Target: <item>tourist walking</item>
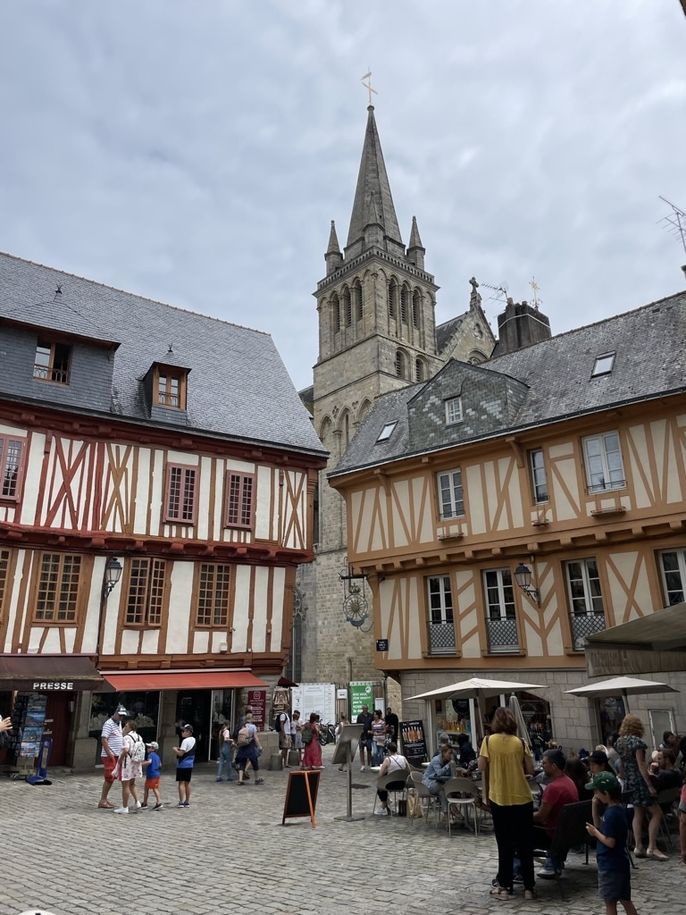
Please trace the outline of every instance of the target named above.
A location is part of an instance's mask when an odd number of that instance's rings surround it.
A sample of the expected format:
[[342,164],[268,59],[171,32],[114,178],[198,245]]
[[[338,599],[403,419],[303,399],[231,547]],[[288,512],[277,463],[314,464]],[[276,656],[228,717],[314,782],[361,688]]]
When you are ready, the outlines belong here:
[[302,762],[302,768],[306,769],[323,768],[322,763],[322,752],[319,740],[319,724],[320,716],[314,712],[310,714],[309,722],[303,727],[302,736],[305,749]]
[[281,762],[282,768],[288,768],[288,753],[292,745],[291,734],[291,720],[286,709],[278,715],[279,746],[281,757]]
[[129,801],[132,797],[136,809],[141,808],[141,802],[138,798],[135,781],[142,776],[142,763],[145,757],[145,746],[142,739],[135,729],[135,722],[130,718],[123,727],[123,736],[122,747],[117,766],[117,772],[122,788],[122,803],[120,807],[114,809],[114,814],[129,814]]
[[226,770],[226,777],[227,781],[235,781],[235,776],[233,765],[233,752],[235,744],[232,735],[230,726],[228,720],[220,727],[218,735],[219,749],[216,778],[216,782],[222,782],[224,770]]
[[385,754],[386,732],[386,725],[380,709],[375,709],[371,725],[372,741],[372,762],[374,766],[380,766],[383,760]]
[[[647,744],[643,741],[644,725],[636,715],[627,714],[622,721],[615,746],[621,761],[628,803],[632,804],[634,811],[632,828],[635,842],[635,856],[640,858],[651,857],[658,860],[667,860],[667,856],[657,846],[657,838],[663,813],[656,799],[657,791],[651,780],[646,759]],[[646,850],[643,838],[643,831],[647,811],[651,811],[648,826],[648,845]]]
[[294,710],[292,714],[291,725],[291,741],[292,747],[297,751],[298,757],[298,766],[301,764],[303,747],[301,734],[302,728],[302,724],[299,710]]
[[104,771],[103,775],[104,779],[98,808],[115,809],[116,805],[108,800],[108,795],[116,776],[115,773],[122,748],[123,740],[122,720],[128,716],[128,711],[120,704],[104,723],[101,732],[101,757]]
[[386,714],[384,720],[386,725],[387,733],[390,737],[390,741],[397,745],[398,744],[399,730],[399,719],[390,706],[386,710]]
[[142,765],[145,771],[144,795],[143,802],[140,809],[145,810],[149,809],[148,800],[149,794],[152,790],[156,802],[152,810],[157,811],[163,808],[160,791],[161,761],[159,754],[159,744],[154,741],[146,745],[148,752],[147,758],[143,761]]
[[366,767],[372,765],[371,753],[372,751],[372,734],[371,730],[372,720],[372,716],[369,712],[368,705],[364,704],[356,719],[356,723],[364,725],[359,741],[360,758],[361,766],[360,771],[365,771]]
[[189,724],[184,724],[181,729],[181,743],[179,747],[174,747],[174,752],[177,758],[176,777],[179,801],[177,805],[178,808],[188,808],[190,805],[192,773],[195,759],[196,740],[193,734],[193,727]]
[[516,852],[520,862],[525,898],[532,899],[534,894],[533,831],[533,800],[526,776],[533,774],[533,758],[527,745],[517,735],[517,725],[512,711],[501,706],[495,711],[491,724],[492,733],[482,741],[478,763],[483,776],[483,802],[492,815],[498,851],[498,866],[497,885],[489,892],[493,895],[505,898],[513,894],[513,860]]
[[265,779],[258,777],[259,765],[258,759],[261,748],[255,724],[251,713],[246,713],[244,723],[237,735],[237,743],[236,764],[238,768],[238,786],[243,786],[245,782],[245,770],[248,763],[250,763],[256,775],[255,784],[262,784]]

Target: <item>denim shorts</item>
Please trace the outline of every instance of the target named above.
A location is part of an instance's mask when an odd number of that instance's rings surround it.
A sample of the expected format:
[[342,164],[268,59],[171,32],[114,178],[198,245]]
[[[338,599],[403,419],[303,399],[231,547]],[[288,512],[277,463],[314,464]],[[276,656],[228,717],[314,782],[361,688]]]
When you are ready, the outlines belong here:
[[625,865],[618,869],[604,870],[598,870],[598,883],[599,895],[604,902],[617,902],[621,900],[631,900],[630,867],[628,860]]

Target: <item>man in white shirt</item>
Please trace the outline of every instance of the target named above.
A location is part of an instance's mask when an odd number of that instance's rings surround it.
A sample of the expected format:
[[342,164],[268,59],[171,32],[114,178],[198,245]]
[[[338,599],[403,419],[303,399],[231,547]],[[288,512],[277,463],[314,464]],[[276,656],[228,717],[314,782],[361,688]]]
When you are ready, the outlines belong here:
[[280,713],[278,720],[279,722],[279,747],[281,752],[282,764],[282,768],[288,768],[288,753],[292,745],[291,736],[291,720],[286,710]]
[[117,806],[108,800],[108,794],[115,779],[115,772],[123,744],[122,719],[128,717],[128,713],[124,707],[120,705],[104,723],[101,733],[101,758],[104,770],[104,780],[100,800],[98,804],[98,808],[111,809]]

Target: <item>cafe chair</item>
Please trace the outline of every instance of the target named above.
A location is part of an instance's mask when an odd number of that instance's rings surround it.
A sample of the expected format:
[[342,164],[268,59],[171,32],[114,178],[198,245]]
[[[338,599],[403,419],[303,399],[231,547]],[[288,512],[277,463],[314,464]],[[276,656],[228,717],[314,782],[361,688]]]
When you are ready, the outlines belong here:
[[416,792],[416,796],[421,806],[424,819],[428,822],[431,812],[436,813],[436,828],[440,817],[440,803],[439,799],[436,795],[432,795],[428,788],[423,784],[421,772],[415,771],[411,771],[408,779],[407,786]]
[[669,817],[672,812],[672,808],[679,800],[682,787],[678,786],[677,787],[664,789],[658,793],[655,799],[656,803],[662,807],[663,814],[660,820],[658,835],[664,837],[670,850],[674,850],[669,828]]
[[[407,797],[408,777],[410,773],[408,769],[400,769],[377,778],[376,785],[377,790],[381,789],[386,791],[393,796],[393,802],[391,805],[389,797],[389,805],[397,814],[398,808],[398,795],[401,795],[401,799],[406,801]],[[375,790],[373,812],[375,814],[377,803],[381,803]]]
[[468,811],[470,811],[473,818],[473,825],[475,836],[479,835],[479,812],[478,805],[480,798],[478,789],[472,779],[465,777],[453,777],[445,783],[444,791],[448,807],[448,831],[450,837],[454,810],[461,812],[465,819],[465,823],[469,823]]

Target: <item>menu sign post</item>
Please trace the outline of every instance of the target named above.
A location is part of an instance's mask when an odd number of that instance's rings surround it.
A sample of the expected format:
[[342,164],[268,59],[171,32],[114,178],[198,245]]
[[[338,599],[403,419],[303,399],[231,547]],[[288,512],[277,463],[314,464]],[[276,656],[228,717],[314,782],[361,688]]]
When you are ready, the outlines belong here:
[[252,708],[253,722],[259,731],[265,731],[266,694],[266,690],[262,689],[256,689],[252,690],[248,690],[247,703]]
[[423,722],[422,720],[414,720],[406,722],[400,722],[400,730],[403,750],[403,754],[411,764],[418,766],[427,759],[427,748]]

